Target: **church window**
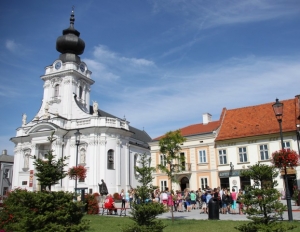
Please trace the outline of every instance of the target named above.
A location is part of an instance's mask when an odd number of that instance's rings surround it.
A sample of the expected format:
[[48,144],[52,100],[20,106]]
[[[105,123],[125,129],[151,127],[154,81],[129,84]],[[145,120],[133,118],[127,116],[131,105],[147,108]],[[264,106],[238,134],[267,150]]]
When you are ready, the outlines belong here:
[[79,86],[79,99],[82,99],[82,95],[83,91],[82,86]]
[[107,169],[114,169],[114,150],[110,149],[107,154]]
[[56,84],[54,88],[54,97],[58,97],[59,95],[59,84]]

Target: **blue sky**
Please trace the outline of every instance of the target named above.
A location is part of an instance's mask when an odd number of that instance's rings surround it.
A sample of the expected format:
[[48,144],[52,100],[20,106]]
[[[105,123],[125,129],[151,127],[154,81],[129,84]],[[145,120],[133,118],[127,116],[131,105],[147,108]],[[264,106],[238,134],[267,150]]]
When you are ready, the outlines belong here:
[[300,93],[300,1],[296,0],[216,0],[212,1],[190,0],[127,0],[111,1],[97,0],[50,1],[26,0],[0,1],[0,129],[0,150],[6,149],[12,155],[14,145],[8,140],[15,136],[17,128],[21,126],[23,113],[27,113],[27,119],[31,120],[40,108],[43,91],[43,82],[39,77],[44,74],[44,68],[58,58],[59,54],[55,48],[56,39],[68,25],[72,6],[75,5],[75,28],[81,33],[81,37],[86,43],[85,52],[81,57],[88,65],[95,83],[92,87],[91,100],[97,101],[101,109],[122,118],[124,114],[132,126],[143,129],[153,138],[182,127],[202,122],[202,113],[211,113],[214,120],[218,120],[223,107],[230,109],[276,101],[275,98],[290,99]]

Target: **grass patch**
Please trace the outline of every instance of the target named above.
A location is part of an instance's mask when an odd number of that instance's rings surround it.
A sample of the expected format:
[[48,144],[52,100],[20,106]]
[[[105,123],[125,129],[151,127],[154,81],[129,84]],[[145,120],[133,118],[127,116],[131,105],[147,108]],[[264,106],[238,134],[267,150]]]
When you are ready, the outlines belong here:
[[[251,221],[236,221],[214,220],[198,220],[178,219],[173,222],[169,219],[160,219],[168,226],[164,230],[164,232],[179,232],[186,231],[190,232],[209,231],[214,231],[229,232],[238,231],[233,227],[243,224],[250,222]],[[134,223],[129,217],[109,216],[89,215],[85,215],[84,218],[90,220],[90,224],[91,226],[89,232],[103,231],[106,232],[116,232],[120,231],[124,226]],[[300,230],[297,228],[291,231],[295,232]],[[294,223],[299,226],[299,222],[295,221]]]

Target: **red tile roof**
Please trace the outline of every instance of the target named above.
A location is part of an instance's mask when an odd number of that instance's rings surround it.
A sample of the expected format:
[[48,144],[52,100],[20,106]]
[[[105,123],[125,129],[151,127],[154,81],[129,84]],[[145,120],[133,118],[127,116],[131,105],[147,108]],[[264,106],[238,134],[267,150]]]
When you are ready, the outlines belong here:
[[[216,141],[253,136],[271,134],[279,134],[279,125],[274,113],[272,106],[275,102],[235,109],[225,110],[221,124],[221,127],[218,135]],[[284,104],[283,107],[282,130],[283,132],[294,131],[296,130],[297,118],[299,115],[299,100],[296,96],[294,99],[280,101]]]
[[[217,130],[220,125],[220,121],[213,121],[206,124],[202,124],[204,123],[190,125],[186,127],[179,129],[181,131],[181,135],[185,137],[188,136],[196,135],[213,132],[213,131]],[[162,135],[152,140],[155,141],[160,140],[164,135]]]

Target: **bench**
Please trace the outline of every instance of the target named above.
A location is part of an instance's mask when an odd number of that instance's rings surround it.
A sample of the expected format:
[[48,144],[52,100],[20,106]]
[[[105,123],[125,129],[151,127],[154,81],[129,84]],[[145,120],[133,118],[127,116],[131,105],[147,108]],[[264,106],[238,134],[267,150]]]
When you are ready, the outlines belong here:
[[[118,215],[118,213],[114,214],[114,210],[117,210],[117,212],[120,210],[119,216],[126,216],[126,210],[130,208],[114,208],[112,211],[112,215]],[[106,208],[102,205],[102,207],[99,207],[99,213],[103,214],[101,215],[107,214],[105,215],[110,215],[109,212],[110,209]],[[102,213],[101,211],[102,209]]]

